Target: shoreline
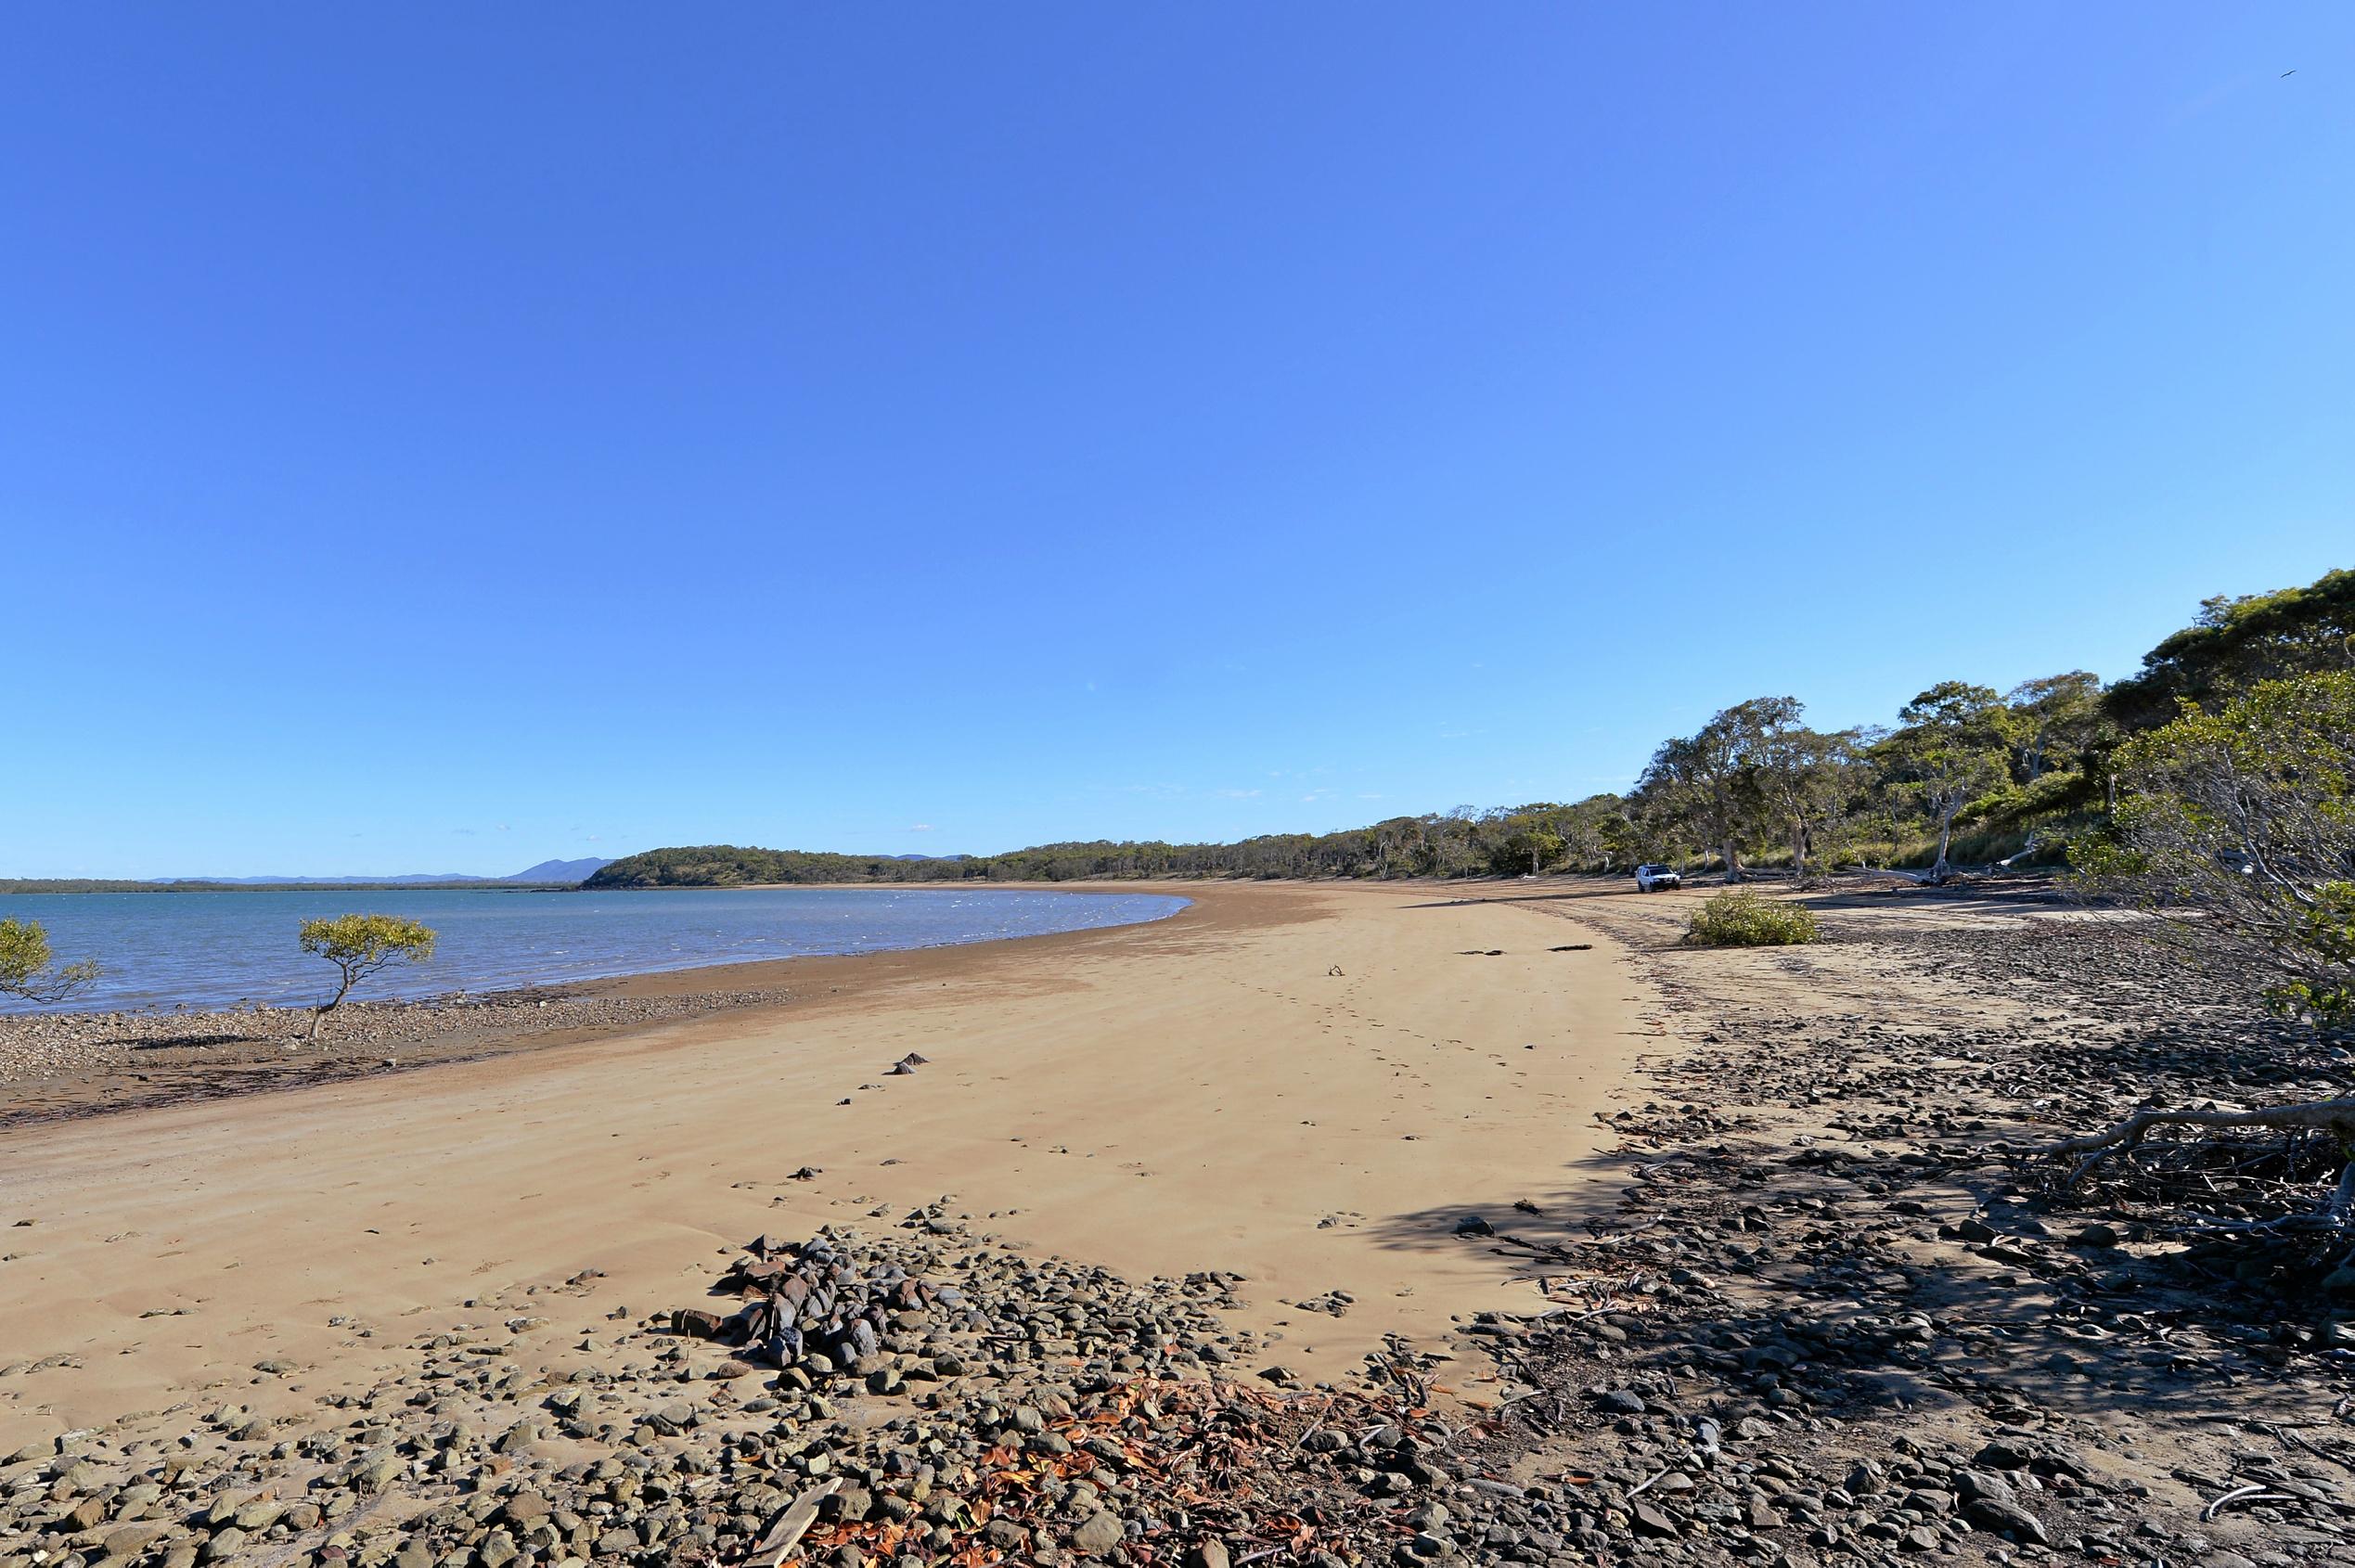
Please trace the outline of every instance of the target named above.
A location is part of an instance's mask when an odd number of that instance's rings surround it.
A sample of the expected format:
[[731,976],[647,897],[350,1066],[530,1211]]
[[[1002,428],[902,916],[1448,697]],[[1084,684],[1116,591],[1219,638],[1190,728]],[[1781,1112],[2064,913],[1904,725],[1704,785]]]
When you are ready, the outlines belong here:
[[[310,1017],[309,1008],[76,1009],[0,1014],[0,1130],[182,1103],[367,1078],[605,1037],[654,1024],[779,1008],[883,981],[958,979],[967,971],[966,956],[1009,948],[1054,947],[1183,921],[1202,900],[1169,885],[1120,884],[1118,889],[1188,899],[1170,914],[1114,925],[857,952],[718,961],[483,991],[346,1002],[315,1047],[299,1043]],[[1112,892],[1113,886],[1057,884],[1062,892]],[[1045,891],[1048,884],[998,884],[1024,891]]]
[[[618,969],[609,972],[529,977],[487,985],[366,997],[344,1006],[453,1008],[496,1002],[521,995],[539,996],[577,991],[581,987],[645,975],[766,965],[816,958],[856,957],[866,953],[975,945],[1062,932],[1044,932],[965,937],[887,946],[786,954],[767,958],[695,958],[642,969]],[[247,1003],[241,1006],[201,1003],[189,998],[159,997],[126,1006],[0,1007],[0,1028],[13,1021],[45,1019],[129,1022],[154,1019],[229,1018],[247,1013],[308,1013],[307,1005]],[[957,884],[760,884],[742,887],[596,890],[608,893],[881,892],[931,893],[950,892]],[[1034,893],[1062,892],[1083,896],[1185,896],[1164,885],[1131,890],[1115,884],[999,883],[986,884],[989,890]],[[444,887],[366,889],[361,891],[444,893],[580,892],[578,888]],[[1105,930],[1170,919],[1172,912],[1074,930]],[[343,891],[305,887],[290,890],[307,893]]]
[[[1138,1280],[1225,1268],[1250,1280],[1236,1322],[1266,1334],[1284,1366],[1305,1379],[1343,1376],[1391,1331],[1443,1334],[1451,1317],[1527,1300],[1529,1289],[1446,1242],[1454,1212],[1411,1217],[1503,1171],[1538,1190],[1604,1134],[1594,1121],[1649,1038],[1610,946],[1564,953],[1556,921],[1501,904],[1435,905],[1425,889],[1347,890],[1249,883],[1212,889],[1168,920],[997,943],[801,961],[791,1002],[589,1033],[441,1065],[0,1131],[0,1215],[12,1255],[0,1268],[0,1340],[26,1362],[0,1369],[0,1443],[186,1399],[262,1400],[274,1417],[309,1409],[317,1393],[394,1369],[411,1335],[473,1321],[465,1304],[602,1271],[596,1300],[640,1314],[694,1304],[712,1252],[761,1233],[806,1235],[826,1223],[881,1224],[935,1202],[1026,1254],[1080,1257]],[[355,1340],[336,1319],[379,1324],[384,1338]],[[251,1372],[262,1359],[303,1368],[301,1377]],[[681,983],[676,974],[615,983],[656,991]]]
[[[2295,1240],[2188,1226],[2164,1172],[2118,1168],[2078,1191],[2036,1150],[2150,1093],[2309,1098],[2343,1064],[2290,1026],[2254,1022],[2248,988],[2033,899],[1817,899],[1825,940],[1800,949],[1704,949],[1678,941],[1700,893],[1255,883],[1200,918],[997,945],[953,983],[921,962],[770,1011],[697,1016],[406,1075],[1,1133],[0,1416],[0,1547],[35,1542],[167,1568],[254,1552],[315,1568],[443,1561],[452,1549],[662,1562],[682,1530],[742,1546],[830,1466],[866,1510],[822,1511],[811,1561],[882,1546],[930,1486],[1052,1484],[1005,1519],[942,1518],[949,1543],[1046,1562],[1121,1560],[1124,1520],[1166,1545],[1139,1475],[1255,1430],[1254,1501],[1198,1526],[1263,1551],[1314,1506],[1344,1562],[1396,1556],[1402,1520],[1428,1539],[1415,1561],[1775,1562],[1824,1550],[2001,1563],[2041,1547],[2112,1562],[2146,1538],[2221,1568],[2336,1559],[2355,1536],[2344,1413],[2355,1401],[2355,1320]],[[892,1292],[878,1345],[831,1364],[739,1331],[748,1271],[810,1261]],[[2236,1181],[2246,1152],[2222,1151],[2204,1191]],[[643,1496],[605,1487],[619,1467],[661,1482]],[[928,1432],[965,1446],[935,1477]],[[1329,1433],[1399,1432],[1395,1450]]]

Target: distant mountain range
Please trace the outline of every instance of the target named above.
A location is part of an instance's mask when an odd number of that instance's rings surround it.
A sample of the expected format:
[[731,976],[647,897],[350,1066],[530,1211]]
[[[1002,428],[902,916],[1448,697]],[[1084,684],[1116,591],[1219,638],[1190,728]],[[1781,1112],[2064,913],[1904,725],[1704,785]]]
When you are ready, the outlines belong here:
[[547,860],[518,873],[497,880],[508,882],[560,882],[572,883],[583,881],[611,862],[609,858],[586,857],[571,860]]
[[275,876],[169,878],[149,879],[155,883],[168,885],[191,881],[222,886],[368,885],[388,886],[424,884],[495,884],[578,883],[612,862],[605,858],[588,857],[568,860],[547,860],[520,872],[501,877],[485,877],[457,873],[383,876],[304,877]]

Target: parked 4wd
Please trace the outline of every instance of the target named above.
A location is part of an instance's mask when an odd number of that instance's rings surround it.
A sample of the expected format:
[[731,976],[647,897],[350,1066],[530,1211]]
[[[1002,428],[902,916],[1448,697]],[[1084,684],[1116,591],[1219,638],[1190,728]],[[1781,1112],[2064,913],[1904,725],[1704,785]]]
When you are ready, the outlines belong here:
[[1668,866],[1657,864],[1646,864],[1637,867],[1634,873],[1640,891],[1647,893],[1665,888],[1679,888],[1682,885],[1679,873]]

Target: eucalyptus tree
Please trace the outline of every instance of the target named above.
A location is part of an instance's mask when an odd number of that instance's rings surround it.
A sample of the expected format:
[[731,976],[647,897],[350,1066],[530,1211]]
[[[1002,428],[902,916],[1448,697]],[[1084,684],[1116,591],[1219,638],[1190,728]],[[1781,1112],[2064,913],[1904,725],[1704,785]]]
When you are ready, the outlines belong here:
[[2081,670],[2023,682],[2005,696],[1997,726],[2010,749],[2014,778],[2020,784],[2032,784],[2053,765],[2055,756],[2080,761],[2106,726],[2100,704],[2103,688],[2098,676]]
[[1863,768],[1856,731],[1819,732],[1797,723],[1801,705],[1792,702],[1788,713],[1763,728],[1757,751],[1756,781],[1767,807],[1780,822],[1791,846],[1794,879],[1805,880],[1811,852],[1832,825],[1841,820],[1859,791]]
[[2279,1011],[2328,1023],[2355,1025],[2355,675],[2333,673],[2266,682],[2212,712],[2188,707],[2175,721],[2125,742],[2113,758],[2122,794],[2107,833],[2072,849],[2071,857],[2091,888],[2156,912],[2155,933],[2181,941],[2245,972],[2269,976],[2268,998]]
[[1919,694],[1899,711],[1900,725],[1876,746],[1872,759],[1901,794],[1911,799],[1937,831],[1937,850],[1928,879],[1940,881],[1950,874],[1949,856],[1953,823],[1965,805],[2004,777],[2007,753],[2001,735],[2001,700],[1992,688],[1946,680]]
[[[2114,759],[2122,794],[2108,833],[2071,846],[2071,856],[2091,890],[2121,896],[2153,914],[2139,929],[2238,971],[2263,977],[2266,1001],[2277,1012],[2323,1028],[2355,1026],[2355,674],[2328,671],[2260,683],[2207,709],[2187,702],[2175,720],[2122,744]],[[2107,1128],[2051,1145],[2049,1153],[2078,1156],[2071,1183],[2109,1157],[2134,1149],[2160,1127],[2229,1135],[2278,1132],[2288,1146],[2336,1150],[2336,1176],[2308,1222],[2337,1235],[2336,1252],[2355,1224],[2355,1097],[2229,1109],[2210,1101],[2178,1108],[2152,1102]]]
[[1684,819],[1721,855],[1728,881],[1743,880],[1742,848],[1756,833],[1769,809],[1758,777],[1767,763],[1771,735],[1795,725],[1802,705],[1790,696],[1753,699],[1718,712],[1692,737],[1670,739],[1657,750],[1638,789],[1653,796],[1654,808]]
[[2143,657],[2142,671],[2114,685],[2103,697],[2109,716],[2130,733],[2170,723],[2184,700],[2211,709],[2262,682],[2301,674],[2355,670],[2355,571],[2334,570],[2308,585],[2252,596],[2215,597],[2204,601],[2194,624],[2168,636]]

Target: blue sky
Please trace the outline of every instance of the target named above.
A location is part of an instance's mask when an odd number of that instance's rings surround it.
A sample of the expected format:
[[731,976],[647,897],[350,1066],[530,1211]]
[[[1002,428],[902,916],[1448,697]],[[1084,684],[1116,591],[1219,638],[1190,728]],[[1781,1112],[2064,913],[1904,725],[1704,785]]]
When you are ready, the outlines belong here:
[[1933,680],[2125,671],[2207,594],[2303,583],[2355,555],[2355,8],[2334,5],[1403,6],[46,6],[0,16],[0,509],[9,694],[0,875],[509,871],[537,859],[712,841],[871,851],[984,851],[1062,837],[1236,837],[1623,787],[1657,741],[1749,695],[1795,693],[1825,726],[1880,718]]

